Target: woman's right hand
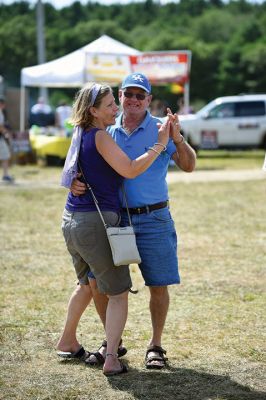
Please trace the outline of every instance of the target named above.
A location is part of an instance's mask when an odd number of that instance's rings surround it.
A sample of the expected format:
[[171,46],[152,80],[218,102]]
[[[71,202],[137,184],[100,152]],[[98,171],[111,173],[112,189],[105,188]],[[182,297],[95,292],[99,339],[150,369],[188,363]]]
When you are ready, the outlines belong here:
[[161,143],[166,146],[168,144],[170,132],[170,120],[168,116],[163,123],[157,123],[158,129],[158,142]]

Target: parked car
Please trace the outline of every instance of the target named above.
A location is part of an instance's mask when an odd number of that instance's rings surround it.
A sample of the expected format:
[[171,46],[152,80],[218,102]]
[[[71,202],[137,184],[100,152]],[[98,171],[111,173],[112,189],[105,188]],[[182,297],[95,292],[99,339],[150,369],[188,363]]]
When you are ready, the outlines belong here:
[[258,95],[243,95],[223,97],[218,98],[212,101],[195,114],[181,115],[179,116],[182,132],[187,141],[196,149],[239,148],[237,149],[250,148],[266,148],[266,94]]

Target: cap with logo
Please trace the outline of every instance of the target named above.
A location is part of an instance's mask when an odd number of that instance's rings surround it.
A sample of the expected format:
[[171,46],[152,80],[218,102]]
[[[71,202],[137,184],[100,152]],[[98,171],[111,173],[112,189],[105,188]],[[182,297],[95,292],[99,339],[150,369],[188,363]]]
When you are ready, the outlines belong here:
[[144,90],[149,94],[151,93],[151,86],[146,76],[140,73],[134,73],[127,76],[122,83],[121,88],[122,89],[124,89],[130,87],[136,87],[140,88]]

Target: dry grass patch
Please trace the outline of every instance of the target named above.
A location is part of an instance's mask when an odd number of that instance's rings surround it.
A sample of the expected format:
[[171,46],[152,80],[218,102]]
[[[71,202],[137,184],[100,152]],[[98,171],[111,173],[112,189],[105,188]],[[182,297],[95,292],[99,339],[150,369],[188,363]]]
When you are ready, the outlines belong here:
[[[85,367],[82,363],[61,361],[56,358],[55,346],[63,325],[68,298],[75,285],[75,278],[70,258],[65,248],[60,228],[61,216],[65,200],[64,189],[46,190],[40,189],[30,190],[8,187],[1,191],[0,212],[1,247],[0,251],[1,285],[1,399],[81,400],[94,399],[125,400],[134,399],[205,400],[261,400],[266,398],[263,376],[265,372],[265,272],[266,259],[265,248],[266,231],[265,225],[265,182],[246,182],[175,184],[170,187],[172,211],[179,235],[179,250],[182,285],[170,287],[171,303],[163,340],[170,359],[169,368],[163,372],[149,371],[144,368],[145,349],[150,336],[150,318],[148,310],[148,291],[144,286],[136,266],[131,267],[134,285],[140,289],[138,295],[130,295],[129,316],[123,339],[129,351],[125,358],[129,365],[130,373],[122,376],[106,379],[98,368]],[[90,306],[84,315],[80,324],[79,335],[81,343],[90,350],[97,348],[105,335],[93,306]]]
[[197,169],[206,170],[214,170],[220,169],[225,170],[236,169],[252,169],[257,168],[261,169],[262,167],[265,154],[265,150],[234,151],[228,150],[201,150],[198,152]]

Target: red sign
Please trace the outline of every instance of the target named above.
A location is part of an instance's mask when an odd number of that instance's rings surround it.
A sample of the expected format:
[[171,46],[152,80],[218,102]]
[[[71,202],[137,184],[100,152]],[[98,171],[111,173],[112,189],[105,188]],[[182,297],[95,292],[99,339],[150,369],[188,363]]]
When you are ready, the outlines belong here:
[[151,82],[152,83],[167,83],[171,82],[184,83],[189,80],[189,76],[191,60],[191,51],[170,51],[168,52],[155,52],[143,53],[140,55],[130,56],[131,67],[133,72],[140,72],[146,75]]

